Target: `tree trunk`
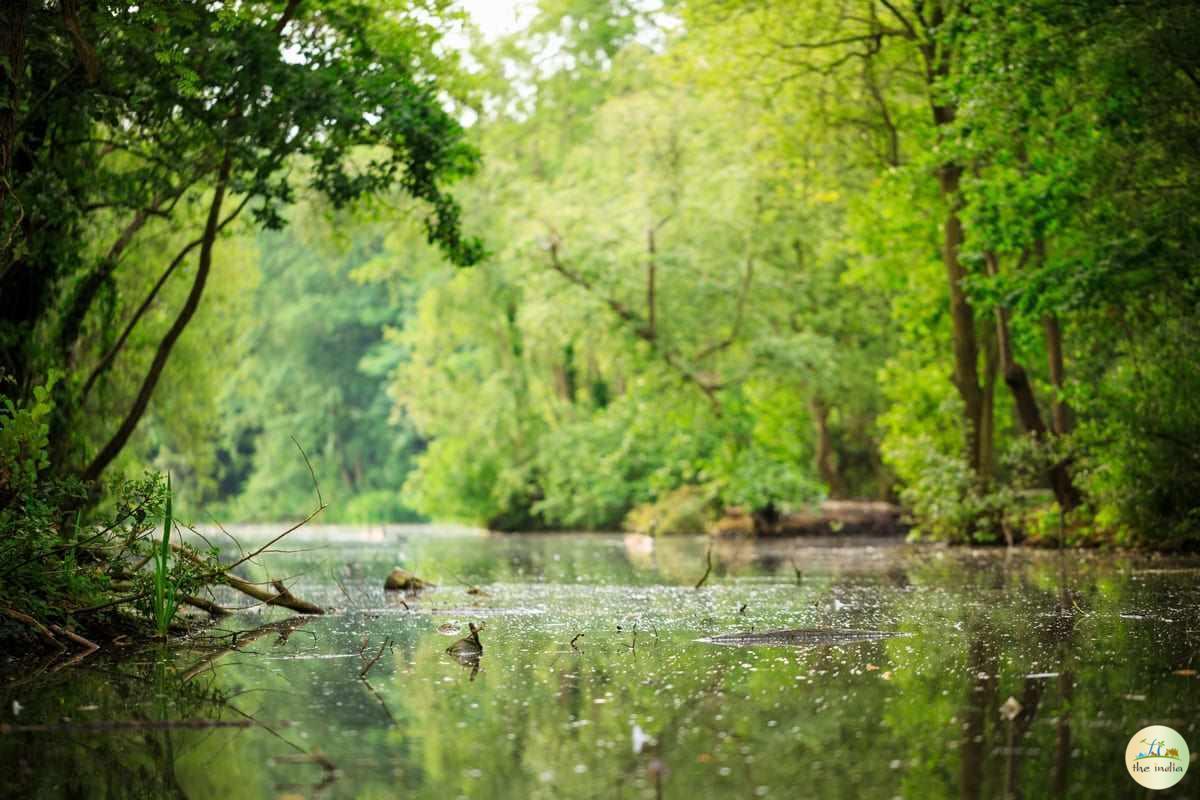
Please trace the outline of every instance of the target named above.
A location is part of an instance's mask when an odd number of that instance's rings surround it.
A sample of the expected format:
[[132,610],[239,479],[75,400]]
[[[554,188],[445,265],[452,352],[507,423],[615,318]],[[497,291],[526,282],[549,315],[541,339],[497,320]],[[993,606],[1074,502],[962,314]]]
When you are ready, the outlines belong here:
[[0,382],[0,393],[20,396],[26,389],[30,370],[27,346],[37,314],[45,304],[45,296],[49,287],[49,276],[45,271],[17,260],[23,240],[27,238],[31,223],[13,189],[17,171],[18,111],[23,105],[26,86],[25,71],[26,30],[30,10],[28,0],[11,0],[0,5],[0,320],[20,333],[8,344],[0,345],[0,372],[6,372],[16,383],[11,390],[6,382]]
[[980,475],[984,482],[990,482],[995,474],[995,388],[998,372],[998,349],[995,333],[984,327],[984,380],[982,394],[982,402],[980,432]]
[[71,298],[66,305],[67,310],[60,325],[59,338],[60,353],[63,363],[74,366],[74,347],[80,336],[87,314],[105,283],[110,279],[122,256],[134,237],[148,220],[152,209],[156,209],[160,201],[156,198],[148,208],[137,211],[110,248],[105,256],[76,286]]
[[[1055,391],[1052,406],[1052,423],[1054,434],[1061,436],[1071,432],[1073,428],[1073,413],[1063,397],[1065,382],[1065,376],[1062,334],[1057,315],[1050,311],[1043,318],[1043,327],[1050,379]],[[1045,264],[1046,250],[1045,240],[1039,236],[1034,245],[1034,254],[1039,268]]]
[[227,150],[218,172],[199,256],[197,272],[187,299],[178,316],[159,344],[153,360],[131,408],[117,431],[86,468],[82,476],[85,481],[95,481],[125,446],[143,415],[172,350],[198,308],[212,264],[212,254],[219,228],[220,213],[232,166],[232,154]]
[[555,384],[559,397],[570,404],[575,404],[577,397],[578,372],[575,362],[575,357],[573,344],[569,342],[563,347],[563,364],[554,366]]
[[1073,412],[1062,396],[1065,384],[1065,374],[1061,328],[1057,316],[1052,313],[1044,317],[1043,324],[1049,369],[1052,384],[1055,388],[1055,396],[1052,407],[1052,418],[1054,433],[1061,436],[1070,433],[1074,424]]
[[[948,208],[944,222],[942,255],[949,285],[951,318],[953,327],[954,369],[954,383],[963,402],[967,463],[972,472],[977,476],[982,474],[982,445],[983,393],[980,387],[978,371],[978,348],[976,336],[974,312],[963,287],[966,271],[961,261],[959,251],[963,241],[963,229],[959,211],[960,204],[959,191],[961,168],[955,164],[946,164],[938,169],[939,187]],[[945,111],[942,115],[952,121],[953,114]]]
[[[952,160],[938,166],[937,175],[940,192],[946,206],[943,228],[942,258],[948,278],[955,364],[954,383],[962,400],[967,464],[976,477],[982,474],[982,443],[983,397],[978,374],[978,349],[973,308],[968,300],[963,283],[967,273],[959,252],[964,239],[959,191],[963,168]],[[931,35],[919,45],[925,68],[925,81],[933,120],[941,143],[945,129],[954,124],[958,109],[944,94],[943,82],[951,76],[953,48],[951,43],[939,40],[934,32],[942,28],[947,16],[943,3],[935,2],[929,6],[929,23],[924,26]]]
[[810,400],[810,410],[812,414],[817,435],[815,459],[815,463],[818,473],[828,488],[831,499],[839,499],[847,497],[846,486],[838,468],[837,460],[828,424],[829,408],[817,398]]
[[[1011,343],[1008,312],[1003,306],[997,306],[995,311],[997,336],[1000,364],[1004,379],[1012,394],[1020,423],[1025,432],[1040,440],[1046,440],[1047,432],[1038,407],[1031,382],[1025,369],[1015,361]],[[1058,462],[1049,468],[1050,483],[1061,510],[1071,511],[1080,504],[1081,498],[1064,463]],[[988,251],[985,256],[989,274],[995,276],[999,270],[996,254]]]

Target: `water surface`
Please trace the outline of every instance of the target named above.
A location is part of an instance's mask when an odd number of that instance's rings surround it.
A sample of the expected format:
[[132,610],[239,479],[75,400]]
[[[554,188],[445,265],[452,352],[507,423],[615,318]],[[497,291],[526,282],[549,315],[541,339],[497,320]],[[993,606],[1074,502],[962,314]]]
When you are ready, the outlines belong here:
[[[713,571],[701,589],[707,541],[597,535],[490,535],[434,528],[357,529],[313,527],[285,540],[288,551],[244,567],[249,579],[283,578],[296,594],[333,610],[325,617],[300,619],[280,609],[251,608],[221,622],[206,647],[151,648],[123,658],[98,656],[62,669],[8,660],[0,691],[0,722],[26,727],[0,735],[6,797],[259,797],[574,798],[828,797],[832,798],[1141,797],[1122,761],[1128,737],[1148,723],[1170,724],[1198,747],[1200,561],[1114,554],[949,549],[884,542],[720,542],[712,550]],[[706,636],[797,628],[832,628],[896,634],[828,645],[741,647],[705,643]],[[417,598],[383,592],[384,577],[397,564],[438,585]],[[483,657],[463,663],[443,652],[469,623],[482,625]],[[277,531],[264,528],[234,531],[246,546]],[[1161,796],[1195,796],[1195,775]]]

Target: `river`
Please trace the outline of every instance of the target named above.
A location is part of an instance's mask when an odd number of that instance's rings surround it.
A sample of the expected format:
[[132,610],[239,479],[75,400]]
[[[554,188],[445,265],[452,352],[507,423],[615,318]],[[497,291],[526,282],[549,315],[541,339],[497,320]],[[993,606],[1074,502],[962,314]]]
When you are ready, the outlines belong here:
[[[331,610],[323,617],[299,618],[279,608],[249,608],[219,622],[203,645],[180,643],[98,655],[65,667],[6,657],[0,673],[0,751],[5,797],[375,798],[827,798],[1140,797],[1146,793],[1129,778],[1123,756],[1132,734],[1150,723],[1170,725],[1195,744],[1200,703],[1200,560],[1125,554],[954,549],[879,541],[725,541],[714,543],[706,582],[706,539],[589,534],[492,535],[431,525],[368,529],[312,525],[280,543],[284,551],[243,566],[249,579],[283,578],[295,594]],[[833,629],[872,632],[860,640],[753,647],[716,645],[705,638],[782,629]],[[383,592],[383,580],[397,564],[437,586],[415,597]],[[445,651],[473,623],[481,627],[479,659],[450,657]],[[247,548],[279,529],[259,526],[232,530]],[[1196,775],[1160,796],[1195,796]]]

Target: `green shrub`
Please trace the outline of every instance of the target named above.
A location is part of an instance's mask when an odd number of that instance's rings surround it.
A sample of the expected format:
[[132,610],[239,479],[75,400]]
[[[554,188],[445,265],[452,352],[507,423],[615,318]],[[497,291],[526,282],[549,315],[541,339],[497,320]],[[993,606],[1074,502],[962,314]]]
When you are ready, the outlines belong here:
[[711,493],[697,486],[682,486],[652,502],[639,505],[632,509],[626,517],[624,523],[625,530],[652,535],[705,533],[716,517],[715,506]]

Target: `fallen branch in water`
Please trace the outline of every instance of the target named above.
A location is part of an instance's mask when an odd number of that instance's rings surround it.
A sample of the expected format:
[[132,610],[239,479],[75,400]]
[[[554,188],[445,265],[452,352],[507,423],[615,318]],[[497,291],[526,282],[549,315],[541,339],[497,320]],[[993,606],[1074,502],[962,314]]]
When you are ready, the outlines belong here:
[[181,594],[179,597],[180,601],[186,604],[202,610],[215,617],[220,617],[227,616],[233,612],[209,600],[191,595]]
[[62,628],[57,625],[51,625],[50,627],[53,632],[65,637],[83,647],[87,652],[83,655],[87,655],[100,649],[100,646],[92,641],[78,634]]
[[274,598],[266,601],[266,605],[280,605],[304,614],[320,615],[325,613],[322,608],[292,595],[280,580],[274,580],[272,585],[278,593]]
[[[321,615],[325,613],[322,608],[292,595],[280,581],[273,581],[272,585],[275,589],[275,594],[228,573],[226,567],[218,567],[212,578],[233,588],[265,604],[281,606],[305,614]],[[172,544],[172,548],[176,554],[202,567],[210,568],[214,565],[197,556],[194,552],[176,544]]]

